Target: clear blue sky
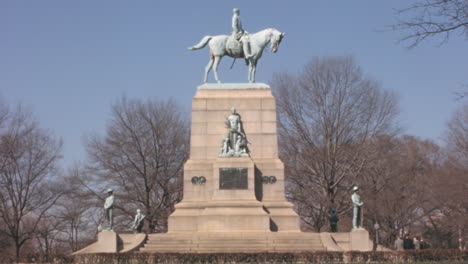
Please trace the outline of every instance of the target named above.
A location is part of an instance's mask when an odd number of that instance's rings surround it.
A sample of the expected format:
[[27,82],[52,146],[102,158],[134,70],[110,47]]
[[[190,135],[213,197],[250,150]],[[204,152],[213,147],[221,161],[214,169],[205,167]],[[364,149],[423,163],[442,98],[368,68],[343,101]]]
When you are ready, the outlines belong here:
[[[410,2],[403,0],[381,1],[369,0],[313,1],[309,0],[283,1],[272,0],[266,1],[149,1],[92,0],[70,1],[57,0],[19,1],[0,1],[0,96],[11,105],[20,102],[31,107],[42,126],[51,130],[64,140],[65,165],[84,158],[83,136],[92,133],[103,134],[110,115],[110,105],[124,95],[131,98],[173,98],[186,107],[188,112],[197,86],[202,82],[203,70],[208,60],[208,50],[189,51],[185,48],[195,44],[205,35],[230,34],[232,7],[239,7],[244,28],[250,32],[255,32],[271,26],[287,33],[277,54],[266,53],[259,63],[256,81],[268,83],[274,73],[282,71],[297,72],[314,56],[353,55],[365,72],[381,82],[383,87],[397,92],[400,97],[401,110],[400,119],[405,133],[440,142],[450,115],[461,103],[455,101],[454,92],[461,89],[461,85],[468,82],[468,41],[456,35],[445,45],[438,47],[436,41],[427,42],[410,51],[396,42],[401,36],[401,32],[378,32],[394,22],[394,9],[406,7]],[[232,59],[223,59],[220,68],[220,77],[223,82],[245,82],[247,73],[246,68],[239,60],[233,70],[229,70]]]

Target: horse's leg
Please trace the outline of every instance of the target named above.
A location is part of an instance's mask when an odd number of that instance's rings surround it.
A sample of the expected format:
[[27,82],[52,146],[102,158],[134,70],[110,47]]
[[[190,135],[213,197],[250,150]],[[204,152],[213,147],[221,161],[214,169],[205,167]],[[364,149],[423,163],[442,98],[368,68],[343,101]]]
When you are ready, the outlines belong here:
[[256,67],[257,61],[253,61],[255,62],[252,62],[252,78],[251,82],[254,83],[255,83],[256,69]]
[[204,83],[207,83],[208,79],[208,75],[213,65],[214,61],[214,57],[212,56],[210,56],[210,60],[206,67],[205,68]]
[[252,79],[253,63],[253,61],[251,60],[249,61],[248,74],[248,79],[249,83],[252,83],[253,82]]
[[221,83],[218,77],[218,69],[219,63],[221,59],[221,56],[214,56],[214,71],[215,81],[216,79],[217,83]]

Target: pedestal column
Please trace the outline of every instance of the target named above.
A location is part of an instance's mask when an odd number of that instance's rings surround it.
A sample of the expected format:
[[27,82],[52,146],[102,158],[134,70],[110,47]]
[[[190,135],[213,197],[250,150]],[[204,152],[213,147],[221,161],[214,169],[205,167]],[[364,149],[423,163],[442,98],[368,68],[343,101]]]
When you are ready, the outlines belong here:
[[[231,84],[206,84],[199,86],[196,94],[192,102],[192,115],[190,153],[190,158],[184,166],[184,194],[183,201],[175,206],[176,210],[169,218],[169,232],[223,231],[249,230],[256,231],[299,231],[299,218],[292,208],[292,204],[285,199],[284,190],[284,165],[278,157],[278,142],[276,124],[276,110],[275,99],[268,85],[260,83],[235,83]],[[227,118],[230,114],[231,108],[235,108],[241,119],[246,138],[249,157],[219,157],[222,142],[228,133]],[[223,189],[222,170],[228,171],[237,168],[245,168],[247,172],[247,189],[227,187]],[[194,178],[206,178],[206,183],[194,183]],[[264,176],[274,178],[274,182],[262,182]],[[224,175],[224,181],[228,180]]]

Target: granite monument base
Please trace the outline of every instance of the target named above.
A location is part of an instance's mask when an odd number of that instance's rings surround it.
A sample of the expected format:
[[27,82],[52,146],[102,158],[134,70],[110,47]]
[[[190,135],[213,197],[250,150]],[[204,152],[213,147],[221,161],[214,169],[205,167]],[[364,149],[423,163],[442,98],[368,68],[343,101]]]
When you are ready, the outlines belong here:
[[73,255],[78,254],[104,253],[122,253],[134,251],[138,250],[146,241],[146,234],[119,234],[115,232],[111,231],[103,231],[98,233],[98,238],[96,242],[80,250],[73,253]]

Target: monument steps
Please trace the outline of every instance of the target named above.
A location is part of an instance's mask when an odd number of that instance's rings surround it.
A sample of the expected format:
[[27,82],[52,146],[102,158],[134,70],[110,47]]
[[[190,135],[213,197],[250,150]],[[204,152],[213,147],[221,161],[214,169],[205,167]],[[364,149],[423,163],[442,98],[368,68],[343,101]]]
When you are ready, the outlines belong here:
[[147,243],[139,251],[146,252],[175,252],[174,248],[182,252],[191,252],[193,247],[197,247],[192,242],[191,235],[174,233],[169,235],[159,234],[154,234],[148,235]]
[[194,247],[193,246],[181,245],[153,245],[155,246],[145,247],[140,249],[141,252],[174,252],[182,250],[186,252],[191,252]]
[[326,248],[321,245],[323,244],[300,244],[302,245],[294,244],[275,244],[273,248],[276,251],[280,250],[291,251],[326,251]]
[[152,245],[146,245],[142,248],[140,248],[141,253],[142,252],[177,252],[181,251],[186,252],[193,252],[193,248],[197,247],[195,246],[197,245],[189,244],[154,244]]
[[160,238],[148,239],[147,244],[158,243],[186,243],[191,241],[193,240],[189,237],[188,237],[185,239],[181,238],[168,237],[164,238]]
[[259,245],[268,244],[264,241],[258,240],[245,240],[241,241],[225,240],[206,240],[204,241],[195,241],[200,245],[209,244],[220,245],[228,243],[228,244],[233,245],[237,245],[241,246],[246,244],[253,245]]
[[321,240],[319,233],[289,232],[285,233],[279,232],[217,232],[195,233],[170,233],[154,234],[149,235],[146,244],[139,250],[143,252],[196,252],[194,253],[225,252],[229,253],[236,252],[286,252],[319,251],[325,251],[326,249]]

